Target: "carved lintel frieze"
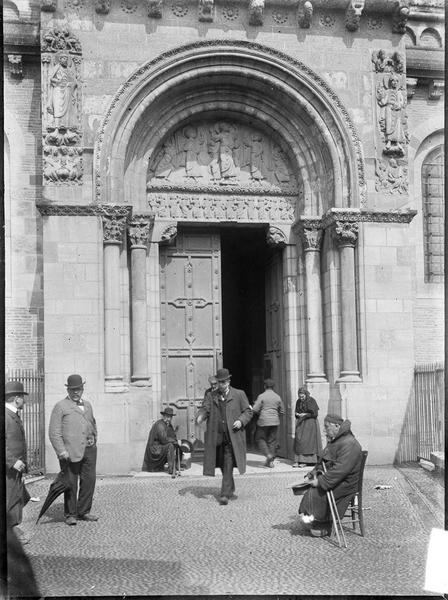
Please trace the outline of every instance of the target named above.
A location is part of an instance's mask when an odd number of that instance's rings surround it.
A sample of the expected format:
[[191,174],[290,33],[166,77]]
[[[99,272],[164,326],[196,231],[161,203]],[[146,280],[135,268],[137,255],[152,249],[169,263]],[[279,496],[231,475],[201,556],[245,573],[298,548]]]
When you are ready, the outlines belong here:
[[346,10],[345,19],[345,26],[348,31],[356,31],[359,29],[359,25],[362,12],[365,4],[365,0],[350,0],[349,4]]
[[375,183],[375,188],[377,192],[385,192],[391,194],[407,194],[408,190],[408,171],[405,161],[393,157],[388,157],[384,159],[377,159],[375,171],[376,178]]
[[41,6],[41,10],[47,12],[53,12],[56,10],[57,4],[57,0],[42,0]]
[[153,217],[148,215],[134,214],[131,219],[128,225],[128,237],[131,249],[134,248],[146,248],[148,243],[150,230],[153,224]]
[[445,86],[444,80],[430,80],[428,90],[428,99],[433,100],[439,100],[444,92],[444,84]]
[[161,243],[168,244],[166,245],[174,244],[177,234],[177,226],[173,224],[165,228],[161,235]]
[[212,22],[213,20],[214,4],[214,0],[199,0],[198,20],[202,22]]
[[406,27],[410,12],[410,0],[397,0],[396,7],[393,14],[392,19],[392,29],[393,33],[404,34],[406,31]]
[[111,4],[111,0],[95,0],[95,11],[99,14],[107,14],[110,12]]
[[336,221],[332,229],[333,236],[335,240],[339,247],[343,247],[347,246],[351,247],[355,247],[357,242],[358,236],[358,223],[354,222]]
[[249,24],[255,26],[259,26],[263,25],[264,10],[265,4],[265,0],[249,0]]
[[266,237],[267,244],[271,246],[282,247],[286,245],[287,241],[285,233],[280,229],[274,226],[270,226],[267,233],[267,239]]
[[155,18],[161,18],[162,16],[162,9],[163,1],[161,0],[147,0],[147,11],[148,17]]
[[313,14],[313,3],[309,0],[299,0],[297,12],[297,20],[300,27],[305,29],[310,28]]
[[10,69],[11,76],[19,79],[23,78],[23,72],[22,55],[18,54],[8,54],[8,61]]
[[36,205],[38,209],[43,216],[73,216],[77,217],[82,216],[101,216],[105,215],[123,217],[128,218],[132,211],[132,207],[129,205],[97,204],[89,204],[85,205],[73,204],[69,204],[37,203]]
[[119,216],[112,214],[102,214],[103,232],[103,240],[104,244],[117,244],[121,245],[122,243],[126,225],[127,217],[123,216]]
[[406,79],[406,85],[407,97],[408,101],[410,99],[414,96],[418,82],[418,78],[408,77]]

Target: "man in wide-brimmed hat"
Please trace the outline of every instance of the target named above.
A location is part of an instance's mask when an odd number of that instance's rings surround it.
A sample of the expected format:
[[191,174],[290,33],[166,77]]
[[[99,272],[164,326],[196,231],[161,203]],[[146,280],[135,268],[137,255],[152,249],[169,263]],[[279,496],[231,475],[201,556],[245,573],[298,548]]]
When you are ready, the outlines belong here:
[[235,486],[233,476],[233,468],[237,467],[241,475],[246,471],[246,433],[244,429],[252,417],[252,411],[245,392],[230,386],[231,375],[228,369],[222,368],[217,370],[218,389],[206,394],[202,405],[197,416],[197,424],[207,421],[207,433],[205,441],[203,475],[214,476],[216,466],[221,469],[223,477],[219,501],[221,505],[226,505],[235,492]]
[[97,441],[97,429],[92,406],[90,402],[82,399],[85,383],[79,374],[72,374],[66,379],[67,396],[55,405],[51,414],[49,428],[49,437],[60,462],[61,470],[66,468],[70,485],[64,493],[64,505],[65,521],[67,525],[76,525],[78,520],[93,522],[99,519],[90,512],[92,504],[96,481]]
[[176,464],[176,459],[180,458],[180,450],[181,441],[177,439],[176,433],[172,425],[172,420],[175,415],[173,408],[169,406],[161,411],[162,418],[154,423],[150,431],[146,448],[142,467],[142,471],[153,472],[164,471],[165,464],[168,464],[168,472],[173,479],[179,473]]
[[16,534],[23,544],[29,541],[23,532],[16,527],[22,522],[23,508],[29,497],[23,482],[22,474],[27,471],[27,451],[24,427],[19,413],[24,407],[25,397],[29,394],[24,391],[23,383],[16,381],[8,381],[5,386],[5,428],[6,494],[6,505],[8,526],[13,527]]

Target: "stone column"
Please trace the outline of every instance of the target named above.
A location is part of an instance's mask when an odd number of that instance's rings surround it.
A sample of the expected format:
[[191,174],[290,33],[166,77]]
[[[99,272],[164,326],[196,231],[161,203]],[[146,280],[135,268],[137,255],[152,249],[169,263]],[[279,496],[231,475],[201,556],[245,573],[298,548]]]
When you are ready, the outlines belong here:
[[301,237],[305,258],[306,298],[307,322],[308,362],[307,382],[313,382],[326,381],[324,369],[323,317],[322,304],[321,277],[321,270],[320,263],[323,232],[320,227],[303,227],[301,231]]
[[117,388],[117,391],[121,391],[123,378],[121,367],[120,319],[120,251],[127,218],[113,213],[102,214],[104,251],[104,363],[106,387],[111,388]]
[[342,319],[342,367],[339,380],[352,381],[359,381],[357,330],[357,319],[355,273],[355,248],[358,236],[358,222],[350,222],[336,221],[334,226],[333,233],[339,248],[340,260],[341,313]]
[[147,385],[149,381],[147,324],[147,285],[146,268],[147,248],[152,218],[146,215],[133,215],[128,228],[128,238],[130,243],[131,257],[131,306],[132,328],[132,345],[131,349],[132,369],[131,381],[138,385]]

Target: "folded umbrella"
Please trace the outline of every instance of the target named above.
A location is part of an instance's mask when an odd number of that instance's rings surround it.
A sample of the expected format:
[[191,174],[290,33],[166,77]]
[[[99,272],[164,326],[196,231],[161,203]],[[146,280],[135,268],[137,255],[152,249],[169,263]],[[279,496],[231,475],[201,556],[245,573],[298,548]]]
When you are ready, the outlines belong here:
[[47,496],[43,504],[36,522],[36,525],[40,519],[55,500],[70,487],[68,479],[67,462],[64,462],[61,470],[54,480],[50,486]]

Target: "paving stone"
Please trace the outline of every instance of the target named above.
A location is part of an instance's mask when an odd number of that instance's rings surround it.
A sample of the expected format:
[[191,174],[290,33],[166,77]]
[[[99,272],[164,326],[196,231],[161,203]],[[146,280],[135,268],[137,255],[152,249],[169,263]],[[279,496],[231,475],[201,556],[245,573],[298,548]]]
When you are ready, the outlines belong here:
[[[67,527],[63,521],[63,500],[58,498],[38,524],[34,524],[51,480],[47,478],[29,484],[30,493],[41,498],[41,503],[29,503],[25,510],[23,529],[32,539],[25,549],[31,560],[43,596],[193,595],[248,594],[329,594],[422,595],[426,554],[430,531],[421,513],[425,505],[412,502],[407,495],[405,476],[393,467],[366,467],[364,482],[366,537],[350,532],[346,533],[348,549],[341,549],[329,538],[312,538],[298,520],[297,513],[301,497],[294,496],[290,487],[304,476],[285,461],[270,470],[257,467],[258,456],[247,475],[235,477],[237,498],[222,507],[217,501],[222,477],[201,477],[199,465],[174,480],[164,473],[145,477],[98,478],[92,513],[100,516],[98,523],[78,522],[77,527]],[[390,489],[376,490],[375,485],[387,485]]]

